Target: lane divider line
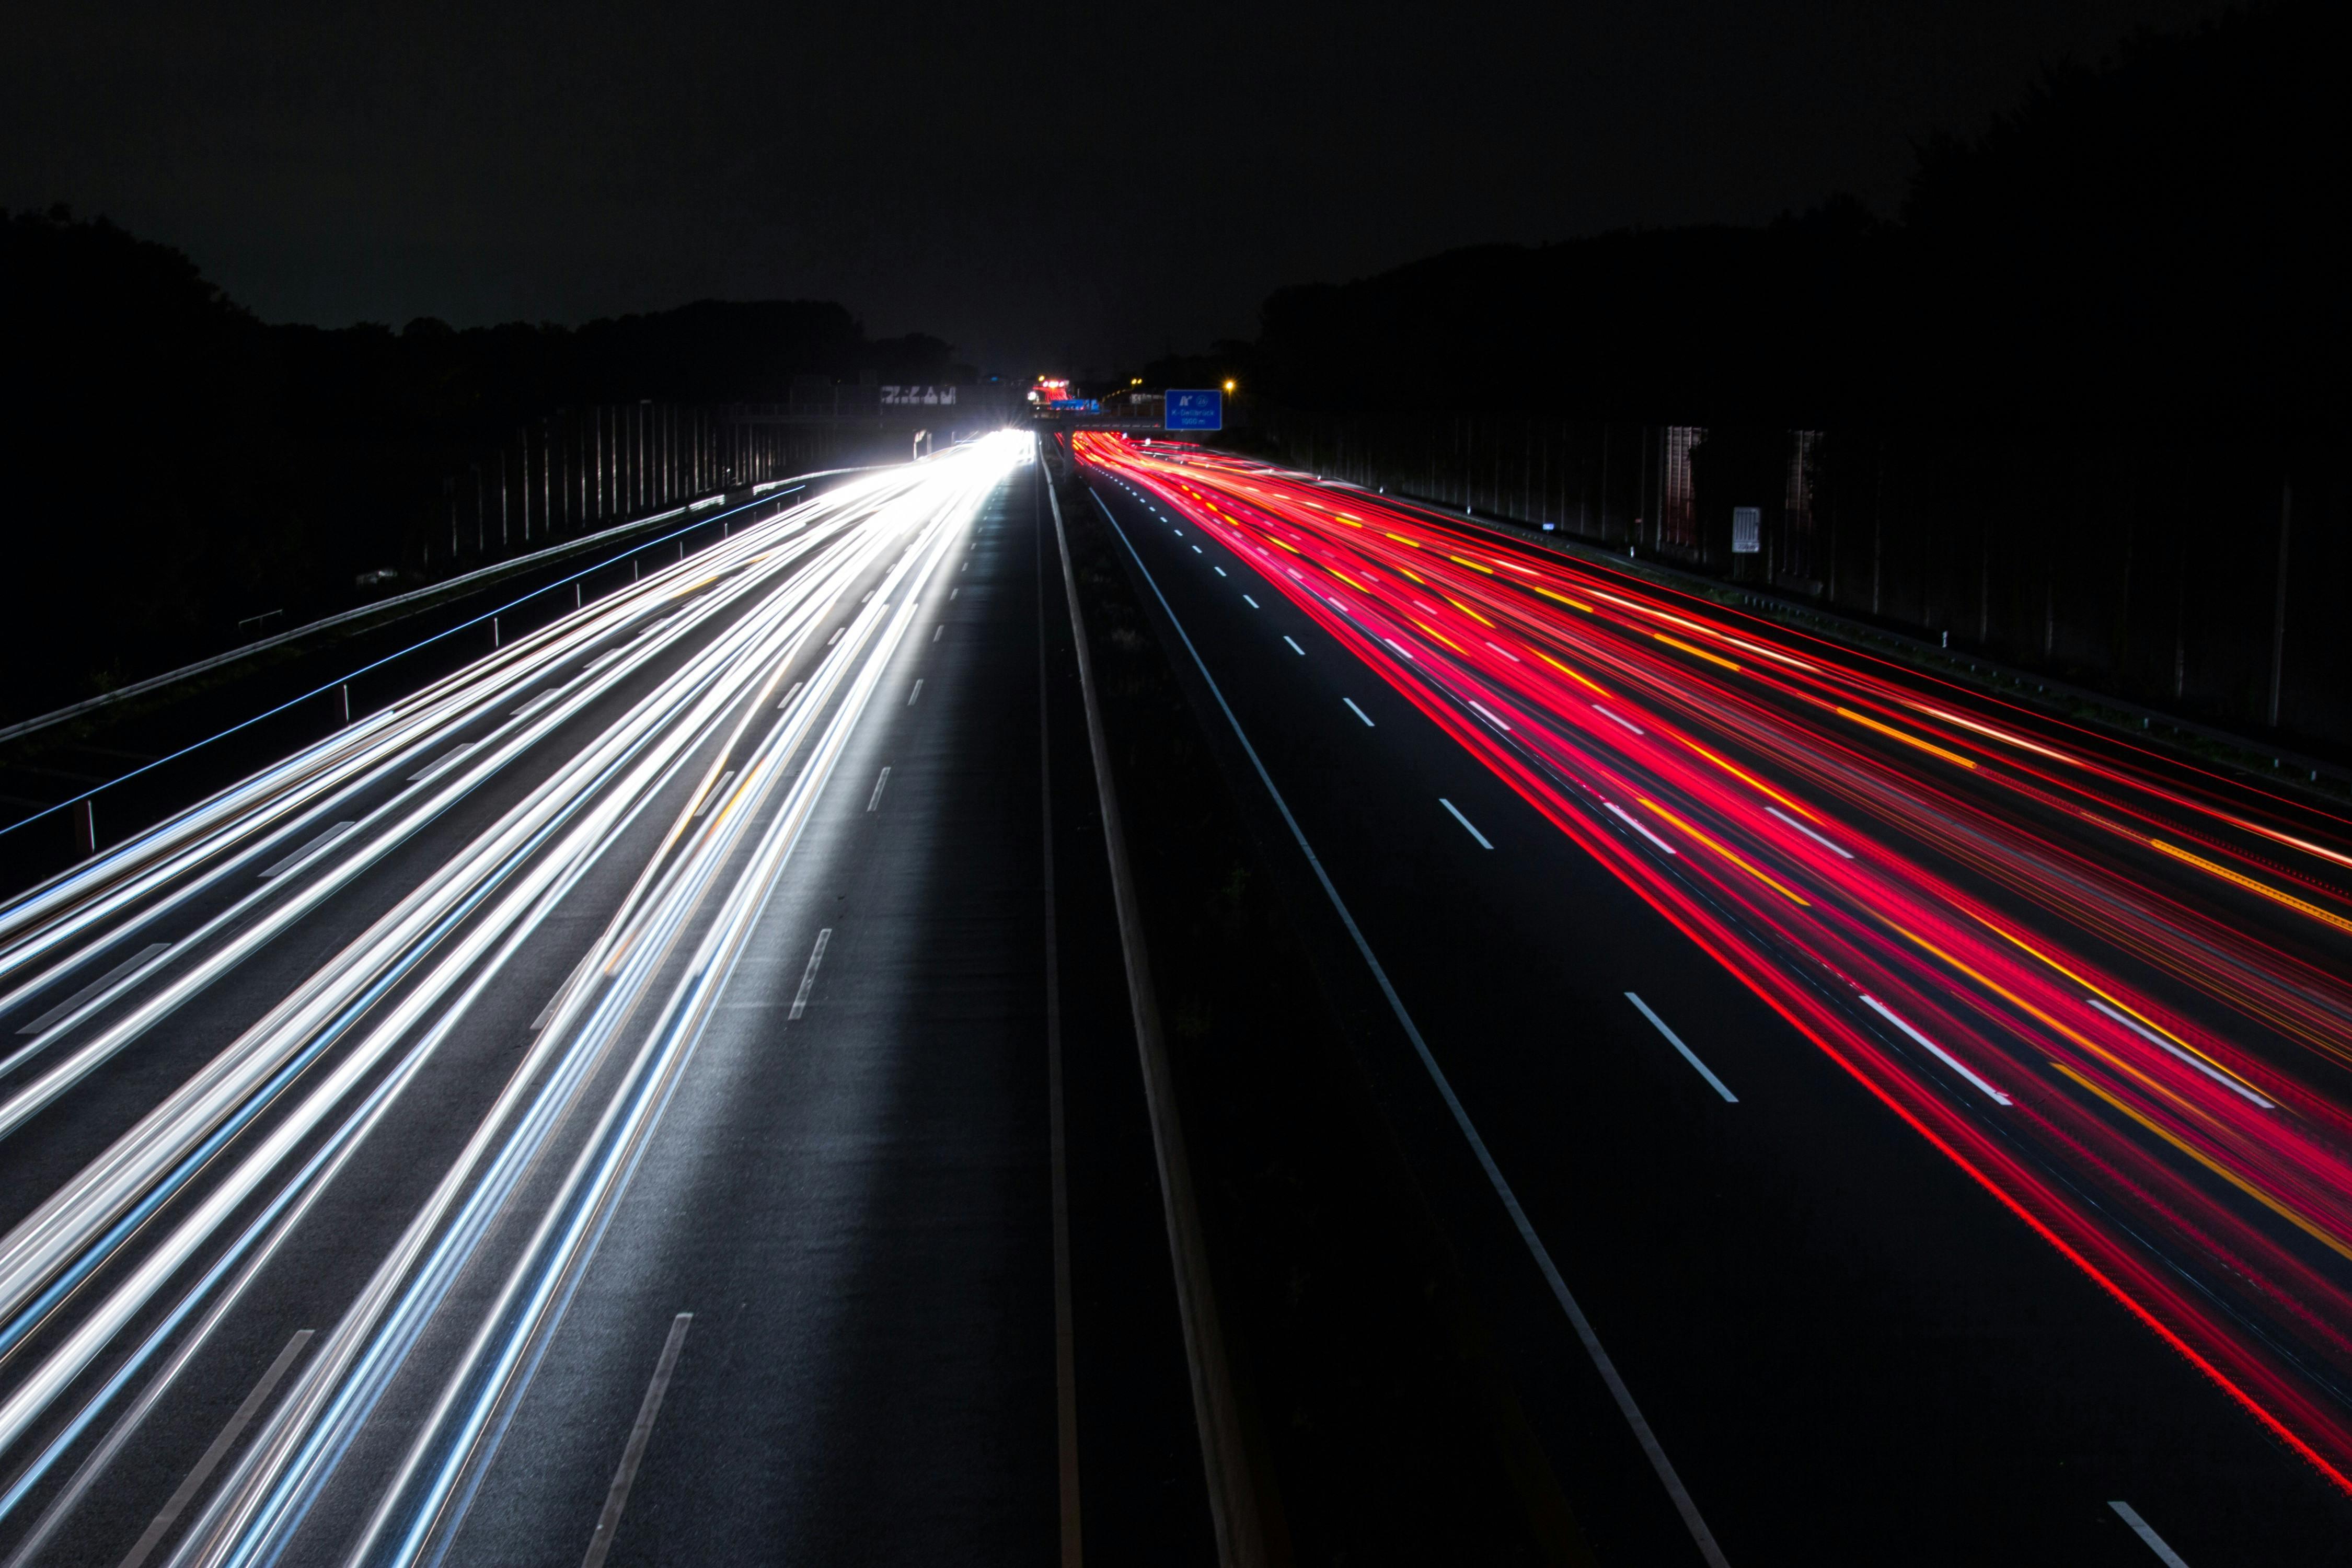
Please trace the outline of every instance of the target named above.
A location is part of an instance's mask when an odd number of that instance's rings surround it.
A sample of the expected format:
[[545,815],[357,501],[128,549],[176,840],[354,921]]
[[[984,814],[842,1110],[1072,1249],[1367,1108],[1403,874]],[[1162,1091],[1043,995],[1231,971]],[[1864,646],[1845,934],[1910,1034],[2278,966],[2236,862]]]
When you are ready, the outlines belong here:
[[2264,1110],[2277,1110],[2275,1103],[2197,1055],[2186,1050],[2126,1014],[2095,997],[2086,997],[2085,1001],[2091,1007]]
[[1874,996],[1864,994],[1861,1000],[1906,1036],[1936,1057],[1999,1104],[2008,1106],[2013,1103],[2011,1098],[1997,1089]]
[[583,1568],[601,1568],[609,1552],[624,1509],[693,1319],[691,1311],[676,1314],[645,1394],[583,1560]]
[[1104,506],[1103,512],[1192,660],[1312,871],[1382,993],[1418,1058],[1709,1568],[1729,1568],[1725,1556],[1655,1434],[1493,1156],[1328,874],[1190,637],[1130,541]]
[[325,848],[352,830],[357,824],[352,821],[343,821],[336,824],[261,872],[259,878],[265,880],[276,878],[313,854]]
[[1768,814],[1841,857],[1847,859],[1854,858],[1853,852],[1846,849],[1797,819],[1776,807],[1767,805]]
[[1482,848],[1491,850],[1494,845],[1447,799],[1440,796],[1440,805],[1465,828]]
[[788,1013],[788,1017],[796,1020],[803,1016],[822,962],[833,933],[833,928],[822,928],[818,934],[803,977]]
[[1706,1081],[1727,1103],[1738,1103],[1738,1098],[1660,1016],[1635,993],[1629,991],[1622,994],[1669,1043]]
[[191,1470],[131,1549],[119,1568],[141,1568],[268,1400],[299,1353],[314,1336],[315,1331],[304,1328],[291,1337]]
[[1665,854],[1672,856],[1679,854],[1674,847],[1614,803],[1604,800],[1601,804],[1610,812]]
[[157,942],[149,945],[131,957],[117,964],[17,1030],[20,1037],[40,1034],[128,973],[144,964],[172,945],[168,942]]
[[1306,652],[1290,636],[1285,635],[1282,639],[1297,653],[1304,658]]
[[881,769],[866,811],[869,814],[876,812],[892,771],[890,765],[885,765]]
[[467,742],[460,744],[420,771],[409,776],[407,783],[422,782],[440,773],[461,759],[478,745],[478,742]]
[[2137,1511],[2128,1502],[2112,1500],[2108,1505],[2168,1568],[2187,1568],[2186,1563]]
[[1352,699],[1343,698],[1343,702],[1363,723],[1366,727],[1374,727],[1374,722]]
[[727,770],[705,796],[694,814],[694,817],[697,821],[709,813],[723,796],[727,785],[735,776],[735,770]]

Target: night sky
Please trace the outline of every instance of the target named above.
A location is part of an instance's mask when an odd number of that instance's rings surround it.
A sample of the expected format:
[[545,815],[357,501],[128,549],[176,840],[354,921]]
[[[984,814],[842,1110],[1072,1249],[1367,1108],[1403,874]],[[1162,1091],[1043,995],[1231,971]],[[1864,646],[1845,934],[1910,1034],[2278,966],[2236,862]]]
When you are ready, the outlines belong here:
[[1465,243],[1556,240],[1625,225],[1761,220],[1843,189],[1890,213],[1899,202],[1913,140],[1940,127],[1971,133],[2059,55],[2095,58],[2137,23],[2179,26],[2214,8],[2197,0],[1945,0],[1941,3],[1491,5],[792,5],[37,4],[14,0],[0,62],[0,200],[14,208],[64,201],[189,251],[212,279],[269,321],[575,320],[704,298],[837,298],[877,332],[934,331],[988,371],[1104,365],[1253,331],[1257,302],[1277,284],[1352,277]]

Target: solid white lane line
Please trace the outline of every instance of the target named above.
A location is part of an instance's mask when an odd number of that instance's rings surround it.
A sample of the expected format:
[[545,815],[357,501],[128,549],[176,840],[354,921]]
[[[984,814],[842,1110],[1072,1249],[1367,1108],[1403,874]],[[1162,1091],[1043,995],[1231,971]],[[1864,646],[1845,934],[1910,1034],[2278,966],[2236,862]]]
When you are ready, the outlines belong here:
[[1773,806],[1767,806],[1767,811],[1771,816],[1843,858],[1850,859],[1854,858],[1851,852],[1792,816]]
[[1475,700],[1470,700],[1468,705],[1496,729],[1505,732],[1510,732],[1511,726]]
[[16,1033],[28,1036],[41,1033],[58,1020],[67,1016],[129,972],[142,965],[172,945],[166,942],[151,944],[133,956],[118,964],[21,1027]]
[[923,679],[919,678],[915,680],[906,705],[912,706],[919,697],[924,682]]
[[1737,1097],[1723,1082],[1637,994],[1628,991],[1624,995],[1675,1049],[1706,1081],[1727,1103],[1738,1103]]
[[944,632],[944,623],[935,627],[934,637],[931,640],[934,644],[939,642]]
[[1727,1568],[1727,1560],[1683,1480],[1529,1217],[1324,866],[1189,636],[1137,551],[1112,519],[1112,526],[1191,656],[1301,852],[1371,973],[1424,1068],[1604,1384],[1709,1568]]
[[802,689],[806,682],[796,680],[789,689],[778,705],[779,711],[788,707]]
[[1645,731],[1638,726],[1597,702],[1590,705],[1598,712],[1637,735],[1644,735]]
[[512,711],[510,718],[520,718],[527,717],[558,700],[562,692],[559,689],[541,693]]
[[2187,1568],[2186,1563],[2126,1501],[2111,1500],[2109,1506],[2135,1532],[2168,1568]]
[[407,782],[414,783],[422,782],[436,774],[454,763],[476,748],[478,742],[468,742],[460,744],[415,773],[410,775]]
[[141,1568],[254,1419],[316,1331],[307,1329],[296,1331],[189,1473],[122,1560],[120,1568]]
[[1305,650],[1291,637],[1285,634],[1283,640],[1297,653],[1304,658]]
[[693,816],[698,820],[708,814],[723,796],[728,784],[735,776],[735,770],[730,770],[724,773],[706,795]]
[[2266,1110],[2276,1109],[2275,1103],[2196,1055],[2186,1050],[2129,1016],[2095,997],[2085,997],[2091,1007]]
[[357,825],[350,820],[336,824],[260,873],[260,879],[272,879],[281,874],[314,852],[322,848],[351,831]]
[[1254,609],[1262,608],[1251,595],[1245,593],[1241,595],[1244,602]]
[[1614,803],[1603,800],[1602,804],[1605,808],[1667,855],[1675,855],[1678,853],[1673,847]]
[[1343,698],[1343,701],[1367,727],[1373,727],[1374,721],[1356,704],[1352,699]]
[[833,928],[824,928],[819,931],[803,978],[788,1014],[789,1018],[799,1019],[804,1012],[822,961],[833,932]]
[[1440,803],[1483,848],[1491,850],[1493,847],[1490,841],[1447,799],[1440,796]]
[[1874,997],[1865,994],[1861,998],[1865,1004],[1999,1104],[2006,1106],[2012,1104],[2011,1097],[1998,1089]]
[[880,769],[878,777],[866,809],[868,814],[874,813],[877,808],[891,773],[891,766],[886,765]]
[[583,1568],[601,1568],[608,1554],[635,1474],[639,1467],[693,1318],[691,1311],[676,1314],[625,1446],[583,1561]]

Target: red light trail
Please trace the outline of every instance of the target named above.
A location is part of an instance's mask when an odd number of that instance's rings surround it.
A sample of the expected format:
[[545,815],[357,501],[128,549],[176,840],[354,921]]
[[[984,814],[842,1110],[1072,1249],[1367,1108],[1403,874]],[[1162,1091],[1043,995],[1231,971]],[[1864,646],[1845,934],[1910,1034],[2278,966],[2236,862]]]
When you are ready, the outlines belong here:
[[2352,1053],[2347,826],[2232,781],[1621,572],[1433,520],[1425,510],[1210,452],[1085,432],[1075,453],[1224,545],[2326,1476],[2352,1494],[2352,1118],[2343,1103]]

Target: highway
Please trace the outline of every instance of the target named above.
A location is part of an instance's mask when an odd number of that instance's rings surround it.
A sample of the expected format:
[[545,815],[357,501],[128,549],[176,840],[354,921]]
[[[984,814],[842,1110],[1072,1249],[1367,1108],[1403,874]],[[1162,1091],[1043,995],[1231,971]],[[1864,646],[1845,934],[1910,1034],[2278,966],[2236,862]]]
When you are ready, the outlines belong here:
[[2352,826],[2304,802],[1607,565],[1524,544],[1422,506],[1186,446],[1091,433],[1074,437],[1096,518],[1114,529],[1234,778],[1324,938],[1320,963],[1380,1016],[1388,1096],[1419,1174],[1482,1286],[1555,1468],[1602,1563],[2340,1563],[2352,1521]]
[[1051,1215],[1039,790],[1040,616],[1031,437],[1011,433],[852,480],[598,599],[0,910],[0,1563],[181,1564],[1047,1560],[1058,1534],[1055,1233]]

